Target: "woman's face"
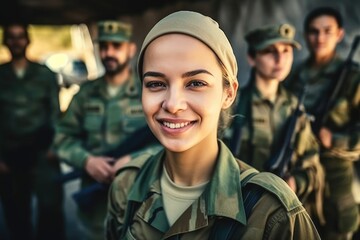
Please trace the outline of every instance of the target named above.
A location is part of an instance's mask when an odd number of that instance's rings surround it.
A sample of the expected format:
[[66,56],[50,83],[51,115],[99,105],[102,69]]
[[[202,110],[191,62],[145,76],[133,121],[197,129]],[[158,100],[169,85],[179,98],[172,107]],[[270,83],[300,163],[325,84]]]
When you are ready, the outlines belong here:
[[340,43],[344,36],[344,30],[338,26],[338,24],[335,18],[331,16],[324,15],[317,17],[311,21],[309,25],[308,30],[305,35],[305,38],[310,51],[316,58],[327,58],[332,57],[335,53],[336,47],[338,43]]
[[260,51],[257,51],[254,58],[249,57],[249,62],[251,66],[255,67],[257,76],[258,74],[262,79],[271,80],[276,79],[274,80],[283,81],[287,77],[291,69],[293,61],[293,49],[292,45],[285,43],[275,43]]
[[144,53],[143,66],[143,73],[142,102],[147,121],[154,134],[167,149],[174,152],[182,152],[199,145],[204,146],[213,146],[209,143],[216,143],[218,122],[221,110],[230,106],[235,97],[233,93],[228,94],[228,90],[224,90],[222,72],[220,65],[214,53],[204,44],[200,41],[187,35],[179,34],[169,34],[160,37],[151,42]]

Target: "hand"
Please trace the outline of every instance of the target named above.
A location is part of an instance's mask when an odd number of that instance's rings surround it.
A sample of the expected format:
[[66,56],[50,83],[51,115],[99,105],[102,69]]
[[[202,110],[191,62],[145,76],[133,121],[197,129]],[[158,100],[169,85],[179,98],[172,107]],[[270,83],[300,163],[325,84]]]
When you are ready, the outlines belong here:
[[10,172],[10,170],[5,162],[4,162],[0,160],[0,174],[6,174]]
[[119,169],[120,169],[126,164],[130,161],[131,161],[131,157],[130,155],[126,155],[126,156],[121,157],[117,159],[113,167],[114,171],[114,176]]
[[296,189],[297,190],[295,178],[292,176],[291,176],[286,179],[285,180],[286,182],[292,190],[296,193]]
[[332,134],[330,130],[328,128],[322,127],[319,132],[319,138],[323,147],[328,148],[330,148],[332,145]]
[[101,183],[110,183],[113,179],[114,174],[113,166],[111,166],[114,160],[113,158],[100,156],[89,156],[86,161],[85,165],[85,169],[88,174],[97,181]]

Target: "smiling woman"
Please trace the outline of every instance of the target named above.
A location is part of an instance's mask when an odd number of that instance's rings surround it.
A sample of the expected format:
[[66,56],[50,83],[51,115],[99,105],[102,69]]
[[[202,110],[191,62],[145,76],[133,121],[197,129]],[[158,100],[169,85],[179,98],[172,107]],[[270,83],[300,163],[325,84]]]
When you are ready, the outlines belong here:
[[[138,69],[142,83],[142,102],[148,125],[165,149],[152,156],[144,155],[130,162],[119,172],[110,189],[107,221],[107,239],[256,239],[319,239],[317,232],[305,210],[295,195],[285,183],[273,174],[260,173],[234,157],[222,141],[218,139],[218,129],[221,112],[231,107],[235,99],[238,86],[237,77],[237,64],[230,44],[224,33],[213,19],[195,12],[181,11],[169,15],[156,24],[145,38],[139,56]],[[249,198],[258,200],[249,204]],[[245,186],[247,181],[254,183]]]

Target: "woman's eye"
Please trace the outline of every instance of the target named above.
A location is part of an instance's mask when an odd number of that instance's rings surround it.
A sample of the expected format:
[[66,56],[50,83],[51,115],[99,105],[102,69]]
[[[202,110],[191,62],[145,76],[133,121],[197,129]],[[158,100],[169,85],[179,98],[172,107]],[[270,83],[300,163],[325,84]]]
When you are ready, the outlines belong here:
[[165,88],[166,86],[163,82],[155,81],[150,81],[146,83],[145,82],[145,87],[147,88],[154,89]]
[[199,87],[206,86],[206,83],[202,81],[192,81],[188,83],[187,86],[188,87]]

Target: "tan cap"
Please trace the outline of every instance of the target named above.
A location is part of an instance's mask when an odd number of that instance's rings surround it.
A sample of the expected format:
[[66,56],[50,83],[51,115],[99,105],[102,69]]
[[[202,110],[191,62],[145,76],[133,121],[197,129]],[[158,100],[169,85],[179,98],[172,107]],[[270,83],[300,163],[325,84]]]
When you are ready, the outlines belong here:
[[279,24],[277,25],[273,25],[260,28],[253,30],[246,34],[245,39],[248,44],[249,48],[253,49],[257,51],[262,50],[271,45],[279,42],[288,43],[292,45],[296,48],[300,50],[301,46],[298,42],[294,40],[296,30],[292,25],[288,24]]
[[163,35],[174,33],[179,33],[191,36],[201,41],[213,50],[224,66],[230,81],[237,81],[237,71],[238,71],[236,59],[231,46],[225,34],[219,27],[218,23],[209,17],[196,12],[188,11],[178,11],[167,16],[158,22],[150,31],[147,35],[143,43],[139,54],[138,63],[138,72],[141,79],[142,79],[142,68],[144,51],[153,40]]
[[119,21],[111,20],[105,20],[107,21],[102,21],[98,22],[97,27],[98,25],[98,38],[95,40],[99,42],[101,41],[120,42],[125,42],[130,40],[132,33],[132,28],[130,24],[124,23]]

